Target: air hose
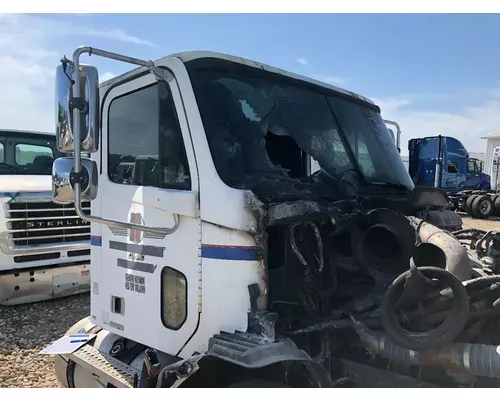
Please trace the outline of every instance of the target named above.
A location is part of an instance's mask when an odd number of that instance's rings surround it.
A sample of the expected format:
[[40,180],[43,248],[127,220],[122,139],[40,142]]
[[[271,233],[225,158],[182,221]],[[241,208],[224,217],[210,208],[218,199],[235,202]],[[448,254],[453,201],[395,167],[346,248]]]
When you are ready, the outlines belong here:
[[[467,291],[462,282],[449,272],[443,269],[434,267],[414,267],[407,271],[394,280],[387,290],[382,303],[382,310],[381,314],[383,327],[388,336],[397,344],[405,348],[413,350],[420,350],[433,348],[442,346],[450,343],[460,334],[469,318],[469,300]],[[446,284],[451,288],[453,295],[453,304],[447,316],[443,322],[435,328],[424,332],[415,332],[409,331],[402,327],[398,320],[397,311],[398,305],[403,296],[405,287],[408,280],[416,273],[421,273],[425,278],[438,280],[440,285]]]
[[372,352],[392,361],[398,361],[406,364],[424,366],[438,367],[457,372],[465,372],[477,376],[496,378],[500,377],[500,356],[497,345],[487,345],[476,343],[451,343],[444,347],[438,349],[414,351],[396,344],[388,337],[381,332],[377,332],[369,330],[360,322],[354,320],[354,326],[361,340],[365,347]]

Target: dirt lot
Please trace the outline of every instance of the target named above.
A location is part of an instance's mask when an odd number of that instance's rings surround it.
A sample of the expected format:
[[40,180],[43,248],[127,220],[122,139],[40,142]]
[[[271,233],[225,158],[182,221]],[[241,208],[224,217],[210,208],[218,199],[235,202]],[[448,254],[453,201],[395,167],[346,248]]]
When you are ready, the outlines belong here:
[[469,217],[463,216],[462,215],[463,225],[464,228],[472,228],[481,229],[486,231],[496,229],[500,229],[500,218],[496,217],[492,217],[487,220],[473,219]]
[[67,330],[75,323],[90,314],[90,305],[89,294],[32,304],[6,307],[0,306],[0,387],[15,387],[48,388],[61,387],[54,373],[54,357],[37,354],[48,344],[64,335]]

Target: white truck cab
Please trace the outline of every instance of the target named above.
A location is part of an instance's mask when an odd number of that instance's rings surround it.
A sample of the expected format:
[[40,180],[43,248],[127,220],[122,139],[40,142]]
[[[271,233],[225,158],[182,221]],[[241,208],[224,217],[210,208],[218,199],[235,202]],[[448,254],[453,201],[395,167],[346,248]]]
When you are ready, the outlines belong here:
[[[0,129],[0,305],[12,305],[45,300],[89,291],[90,271],[90,223],[78,217],[72,206],[57,204],[52,201],[52,166],[54,159],[63,155],[57,150],[55,134],[18,130]],[[90,212],[90,202],[82,204],[86,212]]]
[[[53,162],[54,201],[74,207],[78,216],[91,223],[91,315],[69,329],[68,334],[96,334],[79,349],[56,357],[56,376],[67,387],[305,387],[330,387],[355,366],[364,369],[362,381],[380,385],[386,364],[375,365],[365,348],[384,350],[384,336],[373,336],[369,330],[353,330],[350,312],[365,316],[380,308],[380,295],[395,278],[409,269],[410,257],[433,249],[426,261],[449,260],[448,269],[463,281],[472,277],[466,253],[458,241],[436,227],[421,220],[417,232],[408,216],[416,206],[432,212],[429,203],[439,206],[446,200],[439,192],[416,192],[393,139],[374,103],[363,96],[256,62],[223,54],[196,51],[171,55],[153,63],[89,47],[80,47],[57,68],[57,148],[68,155]],[[98,86],[97,68],[79,63],[81,54],[104,57],[141,66]],[[407,385],[421,385],[415,378],[405,377]],[[91,214],[83,213],[84,202],[91,202]],[[416,234],[425,245],[415,250]],[[406,355],[406,349],[382,356]],[[91,159],[81,158],[84,152],[92,153]]]

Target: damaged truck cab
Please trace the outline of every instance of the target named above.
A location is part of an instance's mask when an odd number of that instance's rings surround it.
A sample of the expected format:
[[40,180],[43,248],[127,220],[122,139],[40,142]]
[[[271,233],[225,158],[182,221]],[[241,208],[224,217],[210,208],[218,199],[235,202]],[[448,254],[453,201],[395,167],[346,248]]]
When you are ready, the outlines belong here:
[[[444,209],[445,199],[440,190],[415,190],[393,139],[374,103],[360,95],[246,59],[211,52],[188,52],[169,56],[152,63],[85,46],[75,51],[72,61],[64,59],[57,72],[58,149],[74,155],[55,160],[53,171],[54,197],[59,202],[73,203],[80,217],[91,222],[91,316],[75,324],[68,332],[97,335],[72,354],[56,356],[56,372],[63,385],[71,387],[232,387],[339,386],[353,365],[367,367],[372,377],[376,368],[361,361],[367,345],[359,345],[380,318],[380,302],[392,280],[409,269],[410,259],[417,265],[437,265],[460,281],[472,277],[468,256],[458,241],[435,226],[453,229],[462,225]],[[137,65],[141,67],[97,86],[97,69],[78,63],[81,55],[87,53]],[[91,215],[81,212],[81,203],[91,200]],[[363,330],[351,318],[363,316]],[[81,159],[80,152],[92,152],[92,159]],[[318,164],[312,173],[311,162]]]

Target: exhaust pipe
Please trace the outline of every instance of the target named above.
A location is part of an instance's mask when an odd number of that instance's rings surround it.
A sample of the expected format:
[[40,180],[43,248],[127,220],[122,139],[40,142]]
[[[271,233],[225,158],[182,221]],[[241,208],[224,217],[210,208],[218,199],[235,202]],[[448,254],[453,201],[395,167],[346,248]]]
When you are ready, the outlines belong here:
[[411,225],[407,217],[400,213],[389,209],[380,208],[371,211],[366,215],[366,219],[361,223],[356,236],[353,237],[356,246],[357,254],[363,266],[373,277],[393,280],[395,274],[398,275],[408,269],[415,241],[415,230]]
[[434,266],[445,269],[461,281],[465,281],[471,279],[472,275],[472,264],[466,251],[458,240],[449,233],[440,229],[435,226],[415,217],[411,217],[417,224],[417,234],[421,242],[417,248],[413,258],[416,266]]
[[[368,223],[365,232],[353,236],[353,246],[356,246],[360,259],[365,268],[373,274],[394,278],[394,273],[399,274],[407,270],[412,256],[416,267],[427,266],[434,266],[446,270],[461,281],[469,280],[472,276],[472,264],[466,251],[454,236],[416,217],[407,217],[397,212],[386,209],[375,209],[367,215]],[[415,249],[415,241],[420,242]]]

